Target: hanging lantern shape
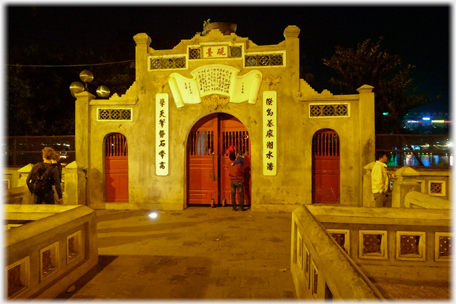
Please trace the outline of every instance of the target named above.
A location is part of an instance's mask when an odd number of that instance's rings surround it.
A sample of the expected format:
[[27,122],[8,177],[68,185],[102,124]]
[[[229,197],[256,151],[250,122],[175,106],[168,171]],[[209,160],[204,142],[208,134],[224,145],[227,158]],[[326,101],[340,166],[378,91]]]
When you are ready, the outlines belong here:
[[75,94],[79,93],[84,91],[84,85],[82,83],[78,82],[73,82],[72,84],[71,82],[69,89],[70,87],[70,92],[73,97],[75,97]]
[[104,98],[108,97],[110,93],[110,91],[108,87],[104,85],[102,85],[97,88],[96,92],[99,97]]

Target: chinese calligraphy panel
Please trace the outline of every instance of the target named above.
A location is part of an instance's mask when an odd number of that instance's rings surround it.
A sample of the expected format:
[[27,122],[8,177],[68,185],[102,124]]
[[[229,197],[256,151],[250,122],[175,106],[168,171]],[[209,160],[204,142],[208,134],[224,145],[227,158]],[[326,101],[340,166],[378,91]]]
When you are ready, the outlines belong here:
[[267,176],[275,176],[277,173],[277,134],[277,92],[273,91],[265,91],[263,94],[263,174]]
[[160,93],[156,95],[156,115],[155,119],[156,123],[155,130],[155,139],[156,147],[155,145],[156,169],[156,174],[160,176],[164,176],[168,175],[169,171],[169,97],[167,93]]
[[228,46],[224,45],[225,46],[220,45],[216,45],[214,46],[204,46],[202,47],[203,51],[203,58],[207,59],[210,58],[227,58],[228,56]]

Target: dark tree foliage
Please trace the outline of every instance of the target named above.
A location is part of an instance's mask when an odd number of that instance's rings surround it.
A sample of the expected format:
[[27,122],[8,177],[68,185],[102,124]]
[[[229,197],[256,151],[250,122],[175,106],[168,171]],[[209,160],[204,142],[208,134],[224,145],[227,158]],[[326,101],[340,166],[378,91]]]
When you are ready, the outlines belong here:
[[[427,102],[426,95],[417,95],[417,88],[413,86],[413,80],[411,77],[413,66],[409,64],[404,65],[399,55],[393,55],[384,49],[382,45],[383,37],[380,37],[378,42],[374,42],[368,39],[357,45],[357,49],[348,48],[337,46],[335,54],[329,59],[323,59],[323,63],[337,72],[340,78],[331,78],[330,82],[340,87],[343,93],[352,94],[357,93],[355,90],[365,84],[374,86],[375,100],[375,121],[376,133],[398,133],[402,126],[402,118],[412,109]],[[382,115],[383,112],[388,112],[387,116]]]
[[[79,75],[82,70],[89,69],[94,75],[94,80],[87,85],[90,93],[96,96],[96,90],[98,86],[105,85],[110,89],[111,93],[124,94],[134,81],[134,47],[130,54],[122,54],[113,50],[108,55],[96,56],[90,48],[81,47],[76,49],[63,45],[54,48],[47,45],[33,44],[26,47],[11,48],[8,55],[7,86],[7,111],[6,115],[8,136],[63,135],[74,135],[75,129],[75,98],[70,94],[69,87],[72,82],[77,81],[81,82]],[[130,62],[111,64],[106,63],[129,60]],[[68,65],[79,65],[72,67]],[[50,65],[44,68],[43,65]]]

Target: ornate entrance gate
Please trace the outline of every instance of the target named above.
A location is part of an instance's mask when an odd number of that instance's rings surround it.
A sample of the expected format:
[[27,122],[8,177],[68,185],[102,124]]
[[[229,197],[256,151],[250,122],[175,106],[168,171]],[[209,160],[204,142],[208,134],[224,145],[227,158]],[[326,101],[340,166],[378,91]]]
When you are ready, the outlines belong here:
[[239,120],[229,114],[217,113],[205,117],[196,123],[190,132],[187,145],[188,171],[188,204],[231,204],[231,193],[230,182],[228,171],[230,164],[228,153],[229,149],[239,149],[245,152],[244,163],[244,185],[245,205],[250,204],[250,142],[247,130]]
[[340,203],[340,174],[339,139],[338,135],[334,130],[324,129],[315,133],[313,137],[312,148],[312,199],[313,203]]
[[106,202],[129,202],[128,191],[128,147],[126,137],[119,133],[113,133],[106,136],[105,147],[105,170],[106,198]]

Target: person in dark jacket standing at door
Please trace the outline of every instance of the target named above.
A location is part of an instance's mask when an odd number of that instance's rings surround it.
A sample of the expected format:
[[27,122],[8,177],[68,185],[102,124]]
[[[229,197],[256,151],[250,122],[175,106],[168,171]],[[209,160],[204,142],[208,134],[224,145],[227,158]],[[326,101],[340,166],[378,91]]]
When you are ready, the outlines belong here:
[[[229,174],[231,182],[231,199],[234,212],[237,208],[236,201],[236,189],[238,190],[240,199],[240,205],[241,211],[245,211],[244,206],[244,187],[243,189],[244,173],[243,166],[240,162],[232,166],[229,166]],[[232,151],[229,155],[230,161],[235,161],[236,157]],[[238,154],[239,157],[239,151]]]

